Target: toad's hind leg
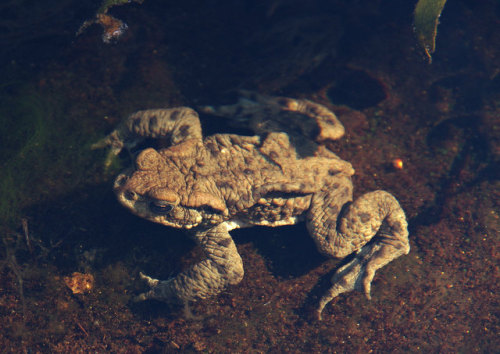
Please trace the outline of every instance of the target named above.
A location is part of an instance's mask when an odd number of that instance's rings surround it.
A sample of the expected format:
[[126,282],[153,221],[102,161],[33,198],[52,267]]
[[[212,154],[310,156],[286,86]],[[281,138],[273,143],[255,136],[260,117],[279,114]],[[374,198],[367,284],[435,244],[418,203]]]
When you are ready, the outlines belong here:
[[[355,257],[336,272],[332,278],[332,286],[325,295],[321,298],[317,312],[319,319],[324,308],[330,301],[341,293],[356,290],[363,291],[370,298],[371,283],[376,271],[398,257],[408,253],[410,248],[409,244],[406,217],[401,207],[397,201],[390,193],[380,190],[365,194],[346,207],[341,218],[337,221],[338,214],[334,196],[323,195],[323,201],[313,199],[310,213],[308,219],[308,228],[315,239],[320,251],[334,257],[344,257],[353,252],[358,251]],[[374,242],[367,244],[376,234],[378,238]],[[333,213],[328,211],[333,208]]]

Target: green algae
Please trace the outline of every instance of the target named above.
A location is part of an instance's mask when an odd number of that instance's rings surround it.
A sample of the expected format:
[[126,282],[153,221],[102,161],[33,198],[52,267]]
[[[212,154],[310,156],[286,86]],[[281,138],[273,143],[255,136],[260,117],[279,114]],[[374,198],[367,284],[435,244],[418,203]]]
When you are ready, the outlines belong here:
[[11,221],[17,216],[19,209],[28,196],[35,170],[43,163],[39,152],[41,147],[45,146],[50,136],[49,129],[44,122],[44,117],[50,114],[49,108],[36,95],[30,94],[19,96],[11,95],[7,92],[16,84],[4,85],[0,94],[0,139],[3,143],[0,158],[2,177],[0,181],[0,192],[2,196],[0,200],[0,220],[7,222]]
[[64,99],[53,94],[42,93],[30,84],[10,83],[0,87],[0,140],[2,144],[0,154],[0,167],[1,171],[0,186],[0,224],[10,227],[18,225],[22,208],[40,202],[69,190],[79,184],[88,174],[93,154],[89,148],[92,137],[85,136],[75,117],[65,116]]

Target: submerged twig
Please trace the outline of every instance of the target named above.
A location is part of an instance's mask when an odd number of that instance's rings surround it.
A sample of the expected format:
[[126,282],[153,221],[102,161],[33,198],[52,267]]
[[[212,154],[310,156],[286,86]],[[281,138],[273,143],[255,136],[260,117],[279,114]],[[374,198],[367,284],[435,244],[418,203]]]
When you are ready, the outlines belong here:
[[30,239],[29,232],[28,223],[26,218],[22,218],[21,220],[23,231],[25,238],[26,243],[30,254],[33,254],[33,251]]

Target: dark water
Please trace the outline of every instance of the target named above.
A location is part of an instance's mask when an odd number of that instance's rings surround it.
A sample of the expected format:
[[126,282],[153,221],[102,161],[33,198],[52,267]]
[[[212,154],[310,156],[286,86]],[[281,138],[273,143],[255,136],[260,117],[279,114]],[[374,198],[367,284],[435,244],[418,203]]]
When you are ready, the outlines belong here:
[[[364,1],[272,1],[146,1],[112,8],[109,13],[129,26],[126,32],[113,43],[102,43],[103,28],[96,24],[75,36],[83,21],[93,18],[100,4],[66,0],[54,2],[7,1],[0,5],[0,192],[0,271],[0,347],[3,352],[105,352],[371,352],[495,352],[500,347],[498,318],[500,102],[500,7],[497,1],[449,0],[443,12],[433,64],[428,64],[412,33],[412,4],[394,0]],[[136,304],[130,300],[145,288],[137,278],[139,271],[165,279],[204,256],[182,233],[136,218],[118,205],[111,190],[113,177],[131,161],[125,153],[106,167],[106,152],[89,148],[133,111],[149,108],[229,103],[241,88],[267,94],[308,98],[332,108],[347,129],[346,137],[328,147],[355,167],[355,197],[373,189],[386,189],[396,196],[407,213],[412,251],[377,272],[370,302],[359,293],[344,294],[327,306],[321,323],[310,316],[338,263],[320,256],[303,225],[271,229],[259,228],[232,232],[245,266],[245,280],[216,297],[192,304],[191,309],[198,319],[187,318],[181,309],[154,302]],[[72,294],[63,278],[75,272],[92,274],[95,280],[90,293]],[[249,131],[241,124],[202,115],[204,133]],[[401,171],[392,167],[393,159],[403,159]]]

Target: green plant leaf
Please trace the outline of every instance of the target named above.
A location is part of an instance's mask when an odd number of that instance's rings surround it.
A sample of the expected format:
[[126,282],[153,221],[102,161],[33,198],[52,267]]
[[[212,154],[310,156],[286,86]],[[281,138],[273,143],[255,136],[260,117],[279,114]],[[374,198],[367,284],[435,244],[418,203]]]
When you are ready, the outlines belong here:
[[141,3],[145,0],[103,0],[100,7],[97,12],[97,14],[106,14],[110,7],[119,6],[133,2],[138,2],[136,3],[143,4]]
[[414,15],[414,29],[419,43],[423,48],[430,62],[433,60],[431,54],[435,52],[435,42],[437,34],[437,27],[439,23],[439,18],[446,2],[446,0],[419,0],[415,8]]

